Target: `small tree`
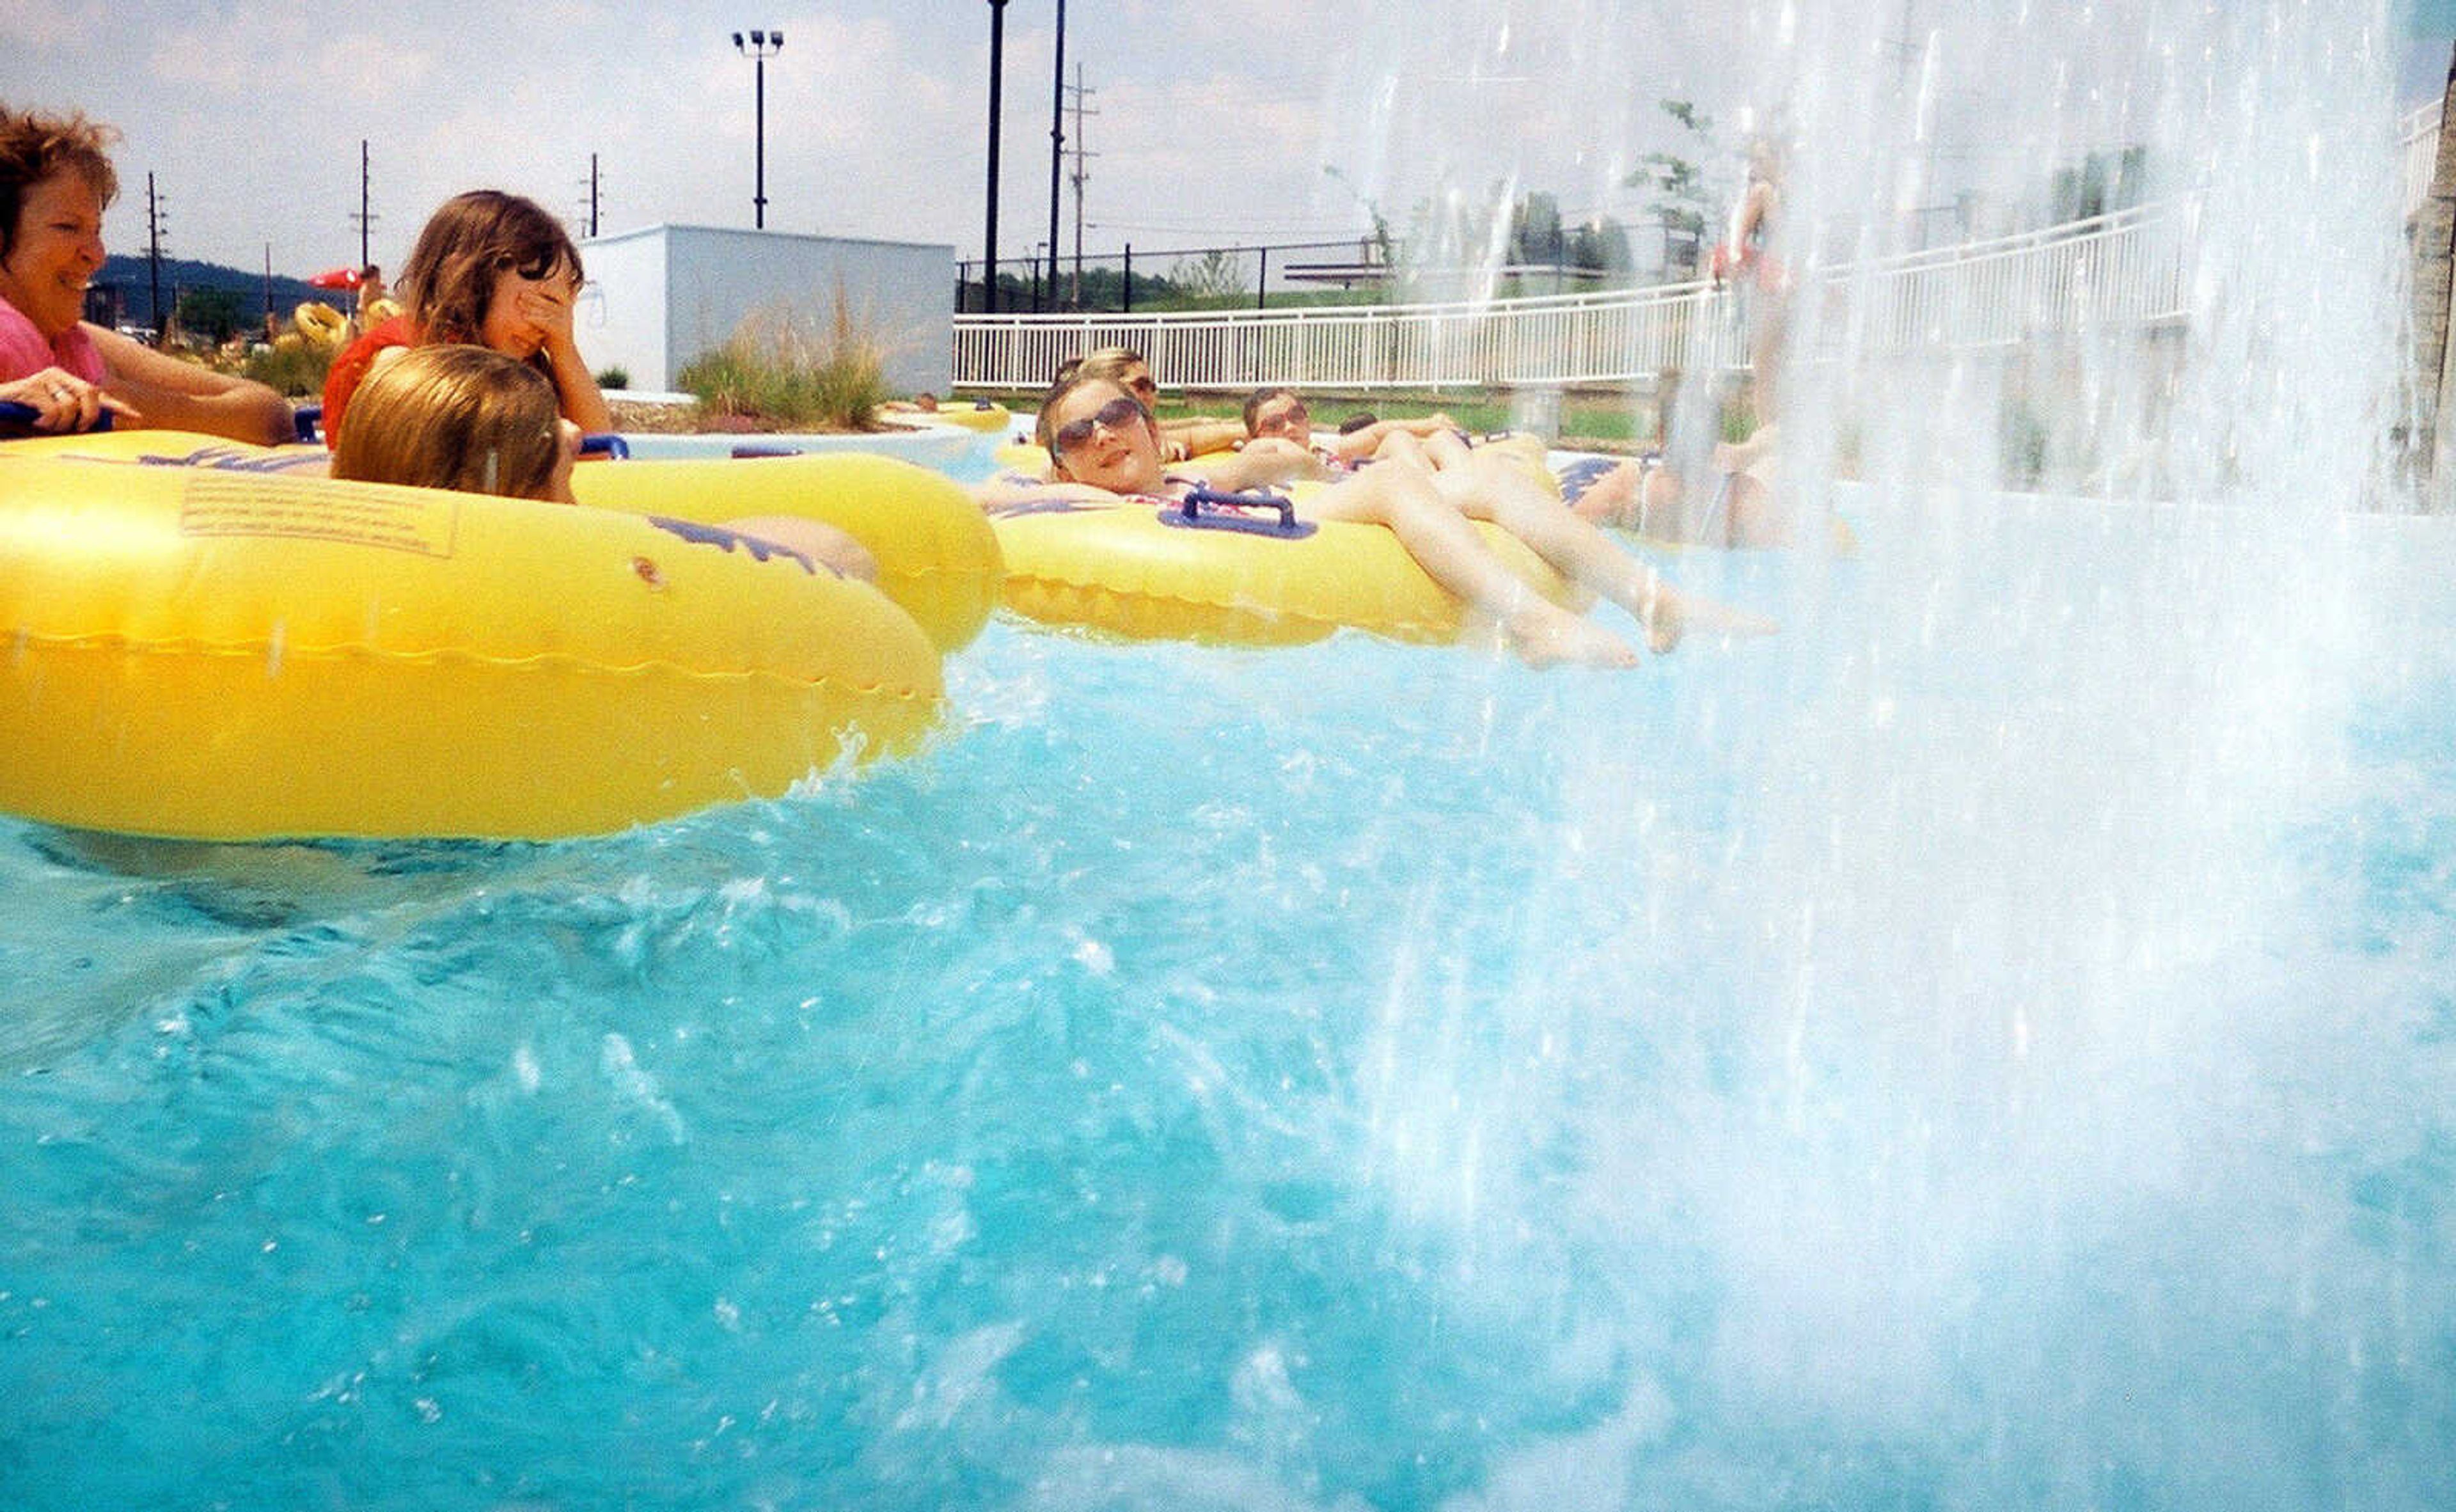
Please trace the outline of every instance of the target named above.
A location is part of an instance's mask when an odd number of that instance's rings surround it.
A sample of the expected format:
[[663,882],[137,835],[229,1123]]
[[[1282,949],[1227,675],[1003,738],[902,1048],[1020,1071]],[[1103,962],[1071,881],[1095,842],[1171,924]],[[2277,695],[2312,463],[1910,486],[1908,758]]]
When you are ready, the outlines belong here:
[[240,296],[228,288],[206,287],[187,290],[181,293],[174,307],[178,327],[193,337],[216,345],[228,339],[239,330],[244,318]]
[[1197,259],[1179,259],[1171,266],[1167,277],[1186,297],[1197,300],[1232,298],[1242,294],[1246,288],[1242,272],[1234,255],[1225,248],[1211,248]]
[[1650,151],[1642,160],[1646,166],[1627,178],[1627,187],[1651,188],[1658,192],[1647,208],[1658,217],[1664,235],[1663,276],[1667,280],[1695,276],[1700,264],[1713,203],[1700,164],[1713,155],[1712,121],[1688,100],[1663,99],[1660,108],[1686,132],[1698,157],[1695,161],[1675,152]]
[[1512,209],[1506,260],[1514,264],[1543,266],[1567,262],[1567,242],[1564,233],[1556,197],[1548,192],[1535,191],[1524,195]]

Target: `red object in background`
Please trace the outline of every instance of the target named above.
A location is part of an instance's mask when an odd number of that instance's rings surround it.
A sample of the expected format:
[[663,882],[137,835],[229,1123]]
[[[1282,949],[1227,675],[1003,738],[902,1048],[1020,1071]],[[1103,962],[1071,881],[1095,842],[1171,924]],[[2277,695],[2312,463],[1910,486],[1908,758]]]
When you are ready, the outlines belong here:
[[359,281],[359,270],[353,268],[336,268],[317,274],[307,281],[313,287],[331,290],[348,290],[357,288]]

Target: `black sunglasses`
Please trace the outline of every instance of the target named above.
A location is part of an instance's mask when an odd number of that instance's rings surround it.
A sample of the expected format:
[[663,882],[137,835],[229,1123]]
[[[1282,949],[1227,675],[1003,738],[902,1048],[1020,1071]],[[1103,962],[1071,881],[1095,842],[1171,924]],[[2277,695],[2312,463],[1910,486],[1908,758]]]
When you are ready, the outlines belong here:
[[1063,453],[1077,449],[1092,439],[1096,425],[1117,431],[1143,418],[1146,412],[1136,398],[1121,396],[1105,404],[1092,416],[1076,419],[1056,428],[1053,435],[1054,450]]

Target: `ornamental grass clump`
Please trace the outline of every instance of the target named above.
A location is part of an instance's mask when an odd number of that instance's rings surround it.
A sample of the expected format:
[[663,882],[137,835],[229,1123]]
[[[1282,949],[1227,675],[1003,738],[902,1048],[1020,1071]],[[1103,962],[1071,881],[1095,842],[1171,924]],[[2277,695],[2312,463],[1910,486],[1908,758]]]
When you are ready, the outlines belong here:
[[727,341],[687,363],[677,377],[678,387],[693,395],[709,415],[771,429],[864,430],[871,428],[873,410],[889,397],[882,345],[852,315],[840,292],[826,326],[816,327],[788,309],[770,309],[747,317]]

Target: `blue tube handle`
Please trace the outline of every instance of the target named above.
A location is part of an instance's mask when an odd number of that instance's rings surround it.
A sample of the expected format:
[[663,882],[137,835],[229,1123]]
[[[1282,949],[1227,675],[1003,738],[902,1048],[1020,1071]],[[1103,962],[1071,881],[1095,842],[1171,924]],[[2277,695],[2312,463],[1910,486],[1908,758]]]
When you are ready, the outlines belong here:
[[[57,434],[78,434],[41,432],[33,429],[32,422],[40,417],[41,412],[32,406],[13,401],[0,401],[0,430],[13,436],[29,436]],[[99,413],[96,422],[83,433],[88,434],[109,431],[113,428],[113,412],[105,408]]]

